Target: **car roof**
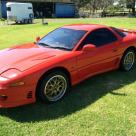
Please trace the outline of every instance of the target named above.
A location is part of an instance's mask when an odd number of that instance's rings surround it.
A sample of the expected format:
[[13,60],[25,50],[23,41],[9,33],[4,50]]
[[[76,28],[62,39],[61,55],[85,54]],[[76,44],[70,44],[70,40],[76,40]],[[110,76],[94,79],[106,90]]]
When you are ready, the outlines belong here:
[[104,28],[108,27],[107,26],[96,24],[74,24],[70,25],[67,25],[61,28],[67,28],[71,29],[80,30],[91,31],[97,29],[106,27]]

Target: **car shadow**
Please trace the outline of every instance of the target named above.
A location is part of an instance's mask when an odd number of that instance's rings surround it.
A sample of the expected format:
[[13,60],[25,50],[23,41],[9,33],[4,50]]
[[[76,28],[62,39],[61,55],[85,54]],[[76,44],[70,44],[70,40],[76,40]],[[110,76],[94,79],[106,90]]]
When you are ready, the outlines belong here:
[[51,120],[59,118],[62,118],[70,114],[74,113],[87,107],[94,103],[109,93],[115,97],[119,95],[123,97],[127,96],[127,93],[125,94],[118,91],[118,89],[119,89],[125,86],[134,82],[135,82],[136,78],[136,69],[134,70],[129,72],[125,72],[115,71],[110,72],[96,76],[93,77],[73,87],[71,92],[62,101],[56,102],[58,103],[48,105],[38,102],[35,104],[28,105],[26,106],[8,109],[0,109],[0,116],[5,116],[10,118],[18,122],[37,122],[45,120]]

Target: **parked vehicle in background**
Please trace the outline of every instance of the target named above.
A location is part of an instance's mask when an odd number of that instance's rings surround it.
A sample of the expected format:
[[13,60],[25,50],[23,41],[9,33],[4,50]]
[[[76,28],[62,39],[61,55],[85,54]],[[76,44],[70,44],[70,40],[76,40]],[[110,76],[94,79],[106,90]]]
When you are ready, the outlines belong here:
[[17,23],[22,23],[26,24],[30,23],[29,24],[33,23],[34,15],[33,11],[33,7],[31,3],[19,3],[13,2],[9,2],[6,4],[7,10],[7,19],[10,21],[15,21]]

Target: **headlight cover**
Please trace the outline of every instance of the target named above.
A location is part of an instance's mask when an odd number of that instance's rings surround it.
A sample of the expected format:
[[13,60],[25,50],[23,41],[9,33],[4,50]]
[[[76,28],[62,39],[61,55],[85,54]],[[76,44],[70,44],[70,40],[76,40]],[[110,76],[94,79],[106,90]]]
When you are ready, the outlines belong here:
[[20,73],[21,75],[21,71],[20,71],[17,69],[10,69],[6,71],[1,74],[2,77],[4,78],[8,78],[9,79],[17,77]]
[[0,81],[7,81],[8,79],[4,77],[1,77],[0,75]]

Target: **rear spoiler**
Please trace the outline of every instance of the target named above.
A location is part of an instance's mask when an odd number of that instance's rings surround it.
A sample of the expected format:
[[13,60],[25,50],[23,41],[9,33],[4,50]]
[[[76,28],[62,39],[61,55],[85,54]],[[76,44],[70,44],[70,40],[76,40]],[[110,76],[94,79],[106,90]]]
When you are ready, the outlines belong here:
[[118,28],[123,32],[127,32],[132,33],[136,33],[136,30],[128,29],[122,28]]

